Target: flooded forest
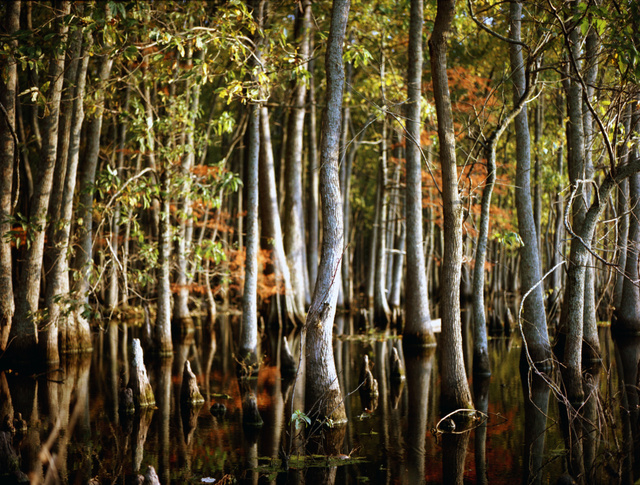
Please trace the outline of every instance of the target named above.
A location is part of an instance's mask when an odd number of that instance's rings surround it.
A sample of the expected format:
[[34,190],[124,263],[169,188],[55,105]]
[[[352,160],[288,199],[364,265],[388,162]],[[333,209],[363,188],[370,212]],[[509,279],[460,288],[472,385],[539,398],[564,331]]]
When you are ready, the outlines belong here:
[[11,0],[0,3],[0,483],[65,484],[487,484],[635,484],[640,480],[640,5],[633,0],[371,0],[49,1]]

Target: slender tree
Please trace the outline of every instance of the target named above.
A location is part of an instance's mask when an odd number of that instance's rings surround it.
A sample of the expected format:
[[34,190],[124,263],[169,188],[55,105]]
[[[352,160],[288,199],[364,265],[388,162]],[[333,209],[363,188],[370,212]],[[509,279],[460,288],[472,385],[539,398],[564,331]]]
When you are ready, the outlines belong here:
[[[17,64],[11,49],[17,49],[17,40],[10,38],[9,43],[10,50],[5,51],[6,56],[4,61],[5,73],[0,79],[0,103],[3,111],[0,115],[0,283],[0,347],[0,352],[6,349],[15,308],[12,275],[12,258],[10,241],[4,236],[10,229],[9,219],[12,214],[13,175],[18,155],[18,142],[16,130],[16,111],[15,106],[17,83]],[[9,36],[13,36],[19,29],[21,2],[15,1],[6,6],[7,10],[4,22],[4,32]]]
[[406,230],[407,266],[405,300],[405,324],[403,334],[403,341],[420,345],[435,345],[435,339],[431,326],[423,244],[422,215],[421,124],[422,70],[423,58],[423,0],[411,0],[409,44],[407,119],[406,126],[407,133],[406,154]]
[[343,232],[342,209],[339,185],[339,147],[342,103],[344,86],[343,45],[350,5],[349,0],[334,0],[325,60],[327,85],[320,154],[320,179],[323,223],[323,233],[321,255],[318,277],[306,323],[306,372],[305,399],[307,411],[319,419],[331,418],[334,424],[346,424],[346,414],[335,366],[332,343],[332,331],[339,288],[338,284],[344,237]]
[[440,156],[442,171],[442,186],[444,238],[444,249],[442,271],[442,298],[441,307],[442,329],[441,341],[442,353],[441,410],[445,412],[461,408],[472,408],[472,401],[464,364],[462,341],[460,306],[460,291],[462,256],[462,221],[463,209],[458,190],[458,175],[455,148],[455,136],[447,72],[447,42],[450,35],[455,8],[455,0],[438,0],[436,17],[433,31],[429,43],[433,89],[436,107]]

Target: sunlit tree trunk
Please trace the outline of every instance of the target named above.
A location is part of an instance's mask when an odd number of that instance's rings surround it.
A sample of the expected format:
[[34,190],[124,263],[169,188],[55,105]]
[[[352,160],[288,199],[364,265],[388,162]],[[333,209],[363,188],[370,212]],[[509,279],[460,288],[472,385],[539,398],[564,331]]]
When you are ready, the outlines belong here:
[[[17,168],[18,148],[17,144],[16,115],[17,63],[11,50],[17,48],[17,41],[11,40],[9,44],[9,50],[5,52],[5,73],[0,79],[0,102],[4,111],[0,117],[0,296],[0,352],[4,351],[7,345],[13,316],[15,309],[12,275],[12,266],[11,244],[4,236],[11,228],[9,218],[12,214],[12,190],[14,167]],[[21,2],[18,0],[7,5],[4,23],[4,32],[10,36],[19,30]]]
[[[350,257],[352,250],[349,239],[350,213],[351,212],[350,195],[352,164],[353,158],[350,157],[353,147],[350,146],[349,133],[349,126],[351,121],[350,108],[350,101],[348,98],[343,109],[342,126],[342,132],[340,154],[340,185],[343,201],[343,212],[344,232],[345,236],[343,253],[342,270],[342,294],[343,298],[341,304],[346,308],[350,307],[353,296],[353,278]],[[346,90],[348,93],[352,80],[353,67],[351,63],[347,63],[345,70],[345,76]]]
[[[258,214],[259,192],[259,163],[260,141],[260,107],[256,101],[249,102],[249,118],[246,157],[246,173],[243,179],[246,189],[246,215],[245,219],[246,237],[245,275],[242,302],[242,309],[241,332],[238,358],[241,364],[250,365],[254,364],[257,358],[256,354],[258,341],[257,285],[258,281],[258,261],[259,239]],[[254,7],[254,16],[257,20],[260,30],[264,17],[265,0],[258,0]],[[255,64],[259,66],[260,58],[260,46],[254,50]],[[262,35],[259,31],[255,37]]]
[[[307,255],[307,261],[309,274],[310,288],[314,288],[316,282],[318,267],[319,222],[318,215],[319,171],[318,163],[316,109],[314,60],[310,59],[308,64],[309,76],[308,103],[309,101],[309,125],[308,129],[309,137],[309,163],[307,205],[307,224],[308,228]],[[313,52],[313,37],[310,32],[310,52]]]
[[[74,287],[74,291],[78,292],[78,300],[83,304],[88,305],[91,286],[91,277],[93,273],[93,207],[94,193],[93,186],[99,159],[100,143],[104,110],[106,84],[110,75],[114,59],[107,54],[102,59],[99,71],[99,82],[97,89],[95,114],[87,131],[87,144],[84,160],[78,175],[79,193],[77,211],[77,215],[79,222],[77,230],[78,247],[73,265],[79,274],[79,278]],[[89,323],[87,319],[83,314],[85,310],[82,306],[76,310],[72,323],[75,331],[75,336],[67,341],[67,346],[63,350],[69,352],[84,352],[92,350]]]
[[[285,177],[284,222],[287,229],[284,233],[284,242],[286,255],[289,265],[291,280],[298,307],[305,308],[310,299],[305,259],[305,238],[302,190],[302,157],[304,133],[305,102],[306,94],[306,80],[296,78],[292,95],[293,107],[288,121],[285,163],[286,164]],[[303,68],[307,67],[309,52],[309,35],[311,24],[311,4],[310,0],[304,0],[301,5],[304,12],[300,33],[296,36],[299,40],[298,51],[298,59]]]
[[[376,217],[378,232],[375,263],[374,298],[374,313],[373,317],[375,325],[381,328],[386,328],[391,319],[391,314],[387,299],[386,284],[387,260],[387,249],[386,240],[388,197],[386,188],[387,182],[387,122],[386,117],[382,122],[382,133],[378,174]],[[383,84],[384,82],[384,63],[383,61],[381,76]]]
[[[26,258],[22,266],[19,280],[20,284],[16,293],[16,311],[10,334],[11,339],[15,338],[10,347],[10,356],[17,361],[35,361],[34,356],[38,342],[37,315],[40,292],[45,236],[46,220],[57,154],[57,148],[60,106],[64,76],[65,49],[61,48],[52,54],[48,76],[50,85],[47,102],[48,113],[45,117],[42,141],[40,172],[34,191],[29,212],[30,227],[27,236],[33,239],[26,253]],[[55,41],[60,42],[62,47],[66,44],[68,25],[62,18],[70,13],[70,1],[64,1],[54,11],[57,16]]]
[[407,119],[406,124],[407,135],[406,146],[406,199],[407,267],[405,301],[405,323],[402,342],[420,345],[435,345],[435,339],[431,326],[423,244],[421,145],[421,113],[423,44],[423,0],[411,0],[409,42]]
[[268,109],[263,105],[260,109],[260,149],[259,172],[259,208],[261,223],[262,239],[262,246],[271,251],[271,262],[275,279],[277,293],[271,297],[271,308],[267,319],[269,323],[277,323],[280,318],[284,317],[294,324],[304,321],[304,308],[296,305],[297,301],[293,292],[289,267],[287,263],[284,249],[281,222],[277,199],[274,163]]
[[460,289],[462,254],[462,223],[463,207],[459,196],[455,146],[455,135],[447,73],[447,41],[450,34],[455,7],[455,0],[438,0],[436,17],[433,32],[429,42],[432,78],[437,117],[440,158],[442,169],[442,192],[444,236],[444,250],[442,268],[442,296],[441,309],[442,329],[441,342],[442,354],[441,375],[441,409],[444,413],[461,408],[472,408],[473,405],[465,371],[462,344],[460,305]]
[[[541,274],[540,255],[531,198],[531,187],[530,174],[531,170],[530,147],[530,138],[526,105],[515,118],[517,167],[516,165],[515,198],[519,233],[523,243],[520,253],[521,257],[520,266],[521,290],[523,294],[531,291],[525,301],[522,316],[522,327],[527,346],[523,346],[523,359],[527,351],[533,363],[543,369],[550,369],[551,365],[550,359],[551,355],[545,312]],[[524,94],[528,84],[525,73],[522,46],[516,43],[521,41],[522,2],[511,2],[511,31],[510,36],[515,42],[510,44],[510,54],[514,93],[516,103]]]
[[342,62],[343,44],[350,4],[349,0],[334,0],[325,61],[327,78],[326,105],[323,116],[323,133],[321,145],[320,174],[323,226],[322,252],[317,281],[306,325],[306,360],[305,408],[318,419],[331,418],[336,426],[346,422],[346,414],[335,366],[332,344],[332,331],[339,288],[334,279],[340,272],[343,244],[343,228],[341,196],[339,186],[339,147],[344,80],[344,68]]

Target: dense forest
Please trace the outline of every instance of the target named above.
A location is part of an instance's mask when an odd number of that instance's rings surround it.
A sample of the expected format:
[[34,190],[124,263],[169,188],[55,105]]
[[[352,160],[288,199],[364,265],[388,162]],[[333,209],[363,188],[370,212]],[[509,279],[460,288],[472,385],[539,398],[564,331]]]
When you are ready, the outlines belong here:
[[[517,332],[522,336],[521,375],[541,380],[560,405],[560,420],[567,423],[567,470],[579,483],[591,476],[584,421],[602,354],[598,326],[609,325],[614,338],[640,336],[640,160],[638,143],[640,124],[640,7],[633,0],[435,1],[412,0],[186,1],[12,1],[0,4],[0,368],[37,373],[59,368],[70,355],[92,352],[97,335],[135,337],[133,350],[160,359],[173,357],[177,342],[202,328],[215,329],[219,314],[233,314],[232,343],[240,386],[252,396],[252,378],[260,366],[260,342],[268,328],[302,332],[296,361],[285,338],[288,372],[306,383],[302,418],[338,430],[348,419],[334,359],[333,340],[345,331],[335,314],[355,315],[363,332],[399,336],[406,355],[418,355],[437,345],[440,377],[440,416],[454,416],[457,427],[472,424],[477,417],[464,358],[461,314],[467,302],[472,310],[473,379],[490,376],[489,337]],[[637,358],[626,376],[629,410],[637,403]],[[363,375],[373,400],[378,396],[365,360]]]

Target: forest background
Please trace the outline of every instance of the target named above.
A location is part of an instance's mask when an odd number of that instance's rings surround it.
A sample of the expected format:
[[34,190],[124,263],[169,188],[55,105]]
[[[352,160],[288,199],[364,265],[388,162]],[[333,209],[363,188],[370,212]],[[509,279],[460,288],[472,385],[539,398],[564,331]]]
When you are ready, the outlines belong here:
[[[13,365],[58,364],[61,354],[91,350],[91,332],[148,318],[150,348],[162,356],[172,352],[172,337],[190,332],[196,315],[212,325],[218,308],[243,310],[238,355],[255,350],[259,325],[301,325],[313,315],[332,336],[318,288],[333,288],[327,304],[355,312],[372,307],[370,322],[381,329],[390,325],[422,345],[434,344],[430,317],[442,317],[444,408],[473,407],[463,371],[461,376],[460,298],[474,298],[476,338],[474,371],[490,373],[486,359],[486,331],[517,325],[525,337],[526,359],[542,372],[551,368],[552,335],[570,403],[582,401],[581,363],[598,358],[597,321],[612,321],[620,332],[640,332],[638,273],[640,170],[637,145],[639,60],[637,33],[640,16],[635,1],[431,2],[401,1],[353,2],[344,38],[338,38],[343,63],[329,64],[330,2],[267,3],[259,2],[3,2],[0,144],[0,345],[3,361]],[[319,113],[335,105],[331,77],[344,67],[344,97],[338,117],[319,121]],[[323,242],[340,248],[331,270],[318,273]],[[335,155],[336,177],[320,183],[327,145]],[[419,217],[414,216],[416,189]]]

